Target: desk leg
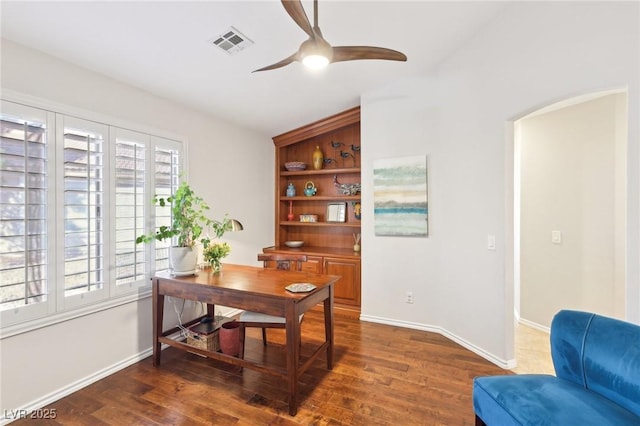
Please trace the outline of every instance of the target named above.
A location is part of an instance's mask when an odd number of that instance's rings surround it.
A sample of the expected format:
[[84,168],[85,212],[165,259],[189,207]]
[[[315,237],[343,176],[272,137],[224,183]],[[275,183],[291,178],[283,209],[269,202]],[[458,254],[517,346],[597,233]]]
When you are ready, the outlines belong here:
[[334,310],[333,289],[332,285],[329,290],[330,293],[327,299],[324,300],[324,308],[325,330],[325,338],[328,343],[327,350],[327,369],[332,370],[333,362],[334,333],[334,319],[333,314]]
[[300,344],[300,324],[294,303],[288,303],[286,309],[286,340],[287,362],[287,372],[289,384],[289,414],[293,416],[296,415],[298,406],[298,375]]
[[153,346],[153,366],[160,366],[161,344],[159,341],[163,331],[163,321],[164,295],[159,295],[159,279],[154,277],[152,284],[152,310],[153,332],[153,338],[152,342]]

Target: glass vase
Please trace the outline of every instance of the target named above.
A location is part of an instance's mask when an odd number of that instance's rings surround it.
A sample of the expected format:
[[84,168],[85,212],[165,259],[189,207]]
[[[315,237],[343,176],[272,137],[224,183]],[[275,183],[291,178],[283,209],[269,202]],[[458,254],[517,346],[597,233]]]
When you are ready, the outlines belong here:
[[217,273],[221,271],[222,270],[222,266],[221,259],[211,259],[209,262],[212,272]]

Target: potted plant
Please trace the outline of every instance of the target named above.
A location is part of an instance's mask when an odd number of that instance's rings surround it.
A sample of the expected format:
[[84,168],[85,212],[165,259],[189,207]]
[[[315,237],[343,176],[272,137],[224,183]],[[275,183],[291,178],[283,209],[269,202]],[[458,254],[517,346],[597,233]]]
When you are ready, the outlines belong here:
[[225,242],[217,242],[215,243],[211,243],[203,249],[203,256],[205,261],[209,263],[213,272],[219,272],[222,267],[221,260],[229,254],[232,248]]
[[174,238],[176,243],[170,250],[170,263],[174,273],[190,273],[196,269],[197,261],[197,252],[194,245],[201,243],[206,250],[212,240],[205,231],[210,228],[218,239],[226,232],[231,229],[231,221],[226,215],[222,221],[211,220],[206,216],[209,206],[201,197],[197,196],[186,182],[182,182],[174,194],[166,198],[154,196],[153,203],[162,206],[171,205],[172,226],[162,226],[154,233],[136,237],[136,243],[148,243],[154,240],[161,241]]

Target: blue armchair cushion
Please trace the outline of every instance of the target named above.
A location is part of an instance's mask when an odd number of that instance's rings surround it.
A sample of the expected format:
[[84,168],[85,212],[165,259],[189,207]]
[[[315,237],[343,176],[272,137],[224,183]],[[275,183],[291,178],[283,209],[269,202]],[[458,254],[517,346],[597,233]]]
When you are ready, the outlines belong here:
[[552,426],[603,426],[607,425],[624,426],[639,426],[640,418],[619,405],[595,392],[587,390],[577,384],[548,375],[521,375],[517,376],[496,376],[475,378],[473,393],[474,412],[489,426]]
[[551,327],[551,352],[556,375],[524,375],[481,377],[474,379],[473,402],[476,416],[489,426],[522,426],[547,425],[640,426],[640,326],[615,319],[584,312],[564,310],[555,315]]

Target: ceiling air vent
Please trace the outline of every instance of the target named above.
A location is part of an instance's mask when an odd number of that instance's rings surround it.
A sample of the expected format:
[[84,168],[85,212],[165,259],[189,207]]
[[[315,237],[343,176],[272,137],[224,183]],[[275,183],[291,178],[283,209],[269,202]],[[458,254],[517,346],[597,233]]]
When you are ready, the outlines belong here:
[[254,43],[232,26],[226,32],[211,40],[210,43],[228,53],[232,55],[240,51],[245,49]]

